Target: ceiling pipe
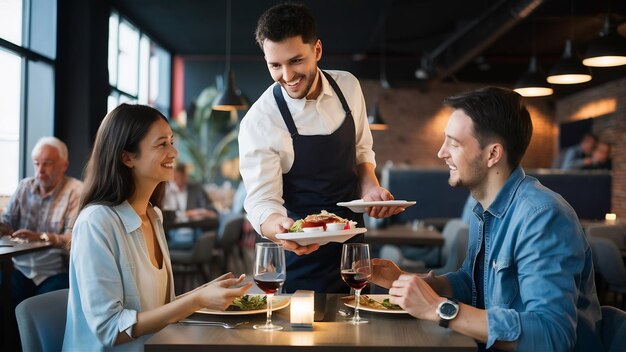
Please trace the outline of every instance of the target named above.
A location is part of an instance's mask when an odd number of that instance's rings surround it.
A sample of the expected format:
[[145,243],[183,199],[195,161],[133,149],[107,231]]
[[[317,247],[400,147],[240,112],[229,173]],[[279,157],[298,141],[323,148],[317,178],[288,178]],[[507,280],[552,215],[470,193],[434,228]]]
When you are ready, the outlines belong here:
[[425,54],[422,58],[420,66],[415,73],[416,77],[423,79],[428,83],[436,83],[450,76],[463,67],[470,61],[535,10],[542,4],[545,0],[518,0],[514,1],[500,0],[480,16],[471,21],[466,25],[455,32],[451,36],[435,49]]

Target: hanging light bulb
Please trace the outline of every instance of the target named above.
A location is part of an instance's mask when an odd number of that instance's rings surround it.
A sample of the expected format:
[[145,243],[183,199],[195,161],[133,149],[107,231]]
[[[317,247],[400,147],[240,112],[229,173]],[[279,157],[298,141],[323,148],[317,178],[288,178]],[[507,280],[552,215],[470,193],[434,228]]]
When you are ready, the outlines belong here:
[[226,57],[227,58],[225,74],[225,88],[215,97],[213,104],[213,109],[225,111],[240,110],[247,108],[247,102],[243,97],[241,92],[236,88],[234,72],[230,69],[231,59],[230,51],[231,37],[231,0],[227,0],[227,28]]
[[560,61],[551,69],[547,78],[547,82],[554,84],[574,84],[583,83],[591,80],[592,78],[589,68],[583,65],[578,57],[574,54],[573,43],[571,39],[568,39],[565,44],[565,47],[563,55]]
[[611,18],[607,15],[604,20],[602,33],[600,33],[600,37],[591,42],[584,56],[582,63],[587,66],[596,67],[610,67],[626,65],[626,39],[619,35],[616,30]]
[[388,126],[384,121],[382,117],[379,112],[378,103],[377,101],[368,117],[369,126],[371,130],[387,130]]
[[530,64],[527,70],[514,85],[514,91],[525,97],[536,97],[552,95],[553,91],[552,87],[547,82],[545,76],[539,67],[537,57],[533,55],[530,60]]

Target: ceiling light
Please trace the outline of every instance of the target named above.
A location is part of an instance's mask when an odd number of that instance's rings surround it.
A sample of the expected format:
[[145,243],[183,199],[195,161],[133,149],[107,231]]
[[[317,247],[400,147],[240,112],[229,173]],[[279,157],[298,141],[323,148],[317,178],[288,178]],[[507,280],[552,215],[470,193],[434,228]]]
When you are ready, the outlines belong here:
[[582,63],[587,66],[596,67],[610,67],[626,65],[626,39],[618,34],[613,23],[608,15],[605,18],[602,32],[600,33],[600,37],[591,42],[584,56]]
[[589,68],[583,65],[578,57],[574,53],[572,40],[568,39],[565,44],[565,47],[563,55],[560,61],[551,69],[547,78],[547,82],[554,84],[574,84],[583,83],[591,80],[592,78]]
[[213,102],[213,109],[227,111],[247,109],[247,102],[242,96],[241,92],[236,88],[234,74],[230,67],[230,61],[231,57],[230,55],[231,33],[231,0],[227,0],[227,16],[226,20],[227,24],[226,59],[226,73],[224,90],[220,92]]
[[525,97],[536,97],[552,95],[553,91],[552,87],[547,82],[545,77],[538,64],[537,56],[532,56],[527,70],[514,85],[514,91]]
[[388,126],[384,121],[382,117],[379,112],[378,104],[377,102],[368,117],[369,127],[370,125],[370,130],[387,130]]

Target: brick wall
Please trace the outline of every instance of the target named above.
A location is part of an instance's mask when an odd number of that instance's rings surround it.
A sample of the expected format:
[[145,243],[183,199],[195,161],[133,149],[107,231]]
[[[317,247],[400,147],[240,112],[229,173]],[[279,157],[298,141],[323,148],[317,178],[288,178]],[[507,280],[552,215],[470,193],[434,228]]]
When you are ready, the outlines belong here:
[[[446,97],[482,87],[484,85],[462,84],[441,84],[427,91],[421,91],[417,89],[383,89],[377,81],[361,81],[368,108],[378,100],[379,110],[389,127],[386,131],[372,131],[376,156],[379,167],[389,161],[395,164],[404,164],[427,167],[444,167],[443,163],[436,155],[443,141],[443,133],[451,110],[441,106]],[[533,120],[534,131],[531,143],[522,163],[525,168],[534,168],[549,167],[556,152],[557,130],[554,120],[553,108],[548,104],[548,99],[531,99],[526,102]]]
[[619,79],[569,96],[556,102],[556,121],[560,123],[573,121],[588,118],[595,118],[593,124],[593,130],[601,140],[607,141],[613,145],[611,153],[613,164],[612,211],[617,214],[617,218],[626,219],[626,79]]

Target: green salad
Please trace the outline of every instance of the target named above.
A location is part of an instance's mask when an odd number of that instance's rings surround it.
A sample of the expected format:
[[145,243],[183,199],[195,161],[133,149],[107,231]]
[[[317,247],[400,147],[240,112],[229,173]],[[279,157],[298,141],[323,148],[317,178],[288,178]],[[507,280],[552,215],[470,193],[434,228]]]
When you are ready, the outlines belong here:
[[232,303],[226,310],[229,311],[244,311],[266,309],[267,307],[267,299],[265,295],[255,295],[253,296],[249,295],[245,295],[234,299]]
[[389,298],[385,298],[382,302],[381,304],[387,309],[394,310],[401,310],[402,308],[398,305],[394,304],[390,302]]

